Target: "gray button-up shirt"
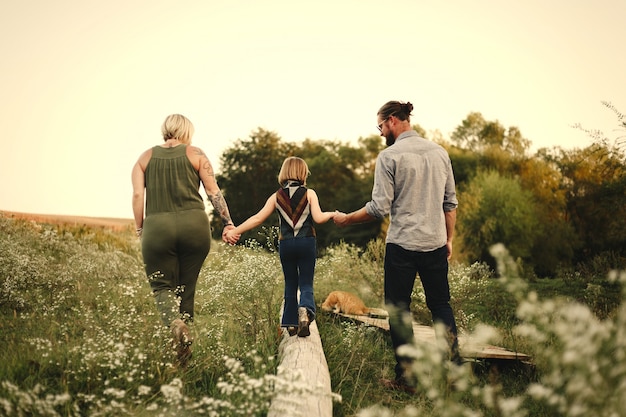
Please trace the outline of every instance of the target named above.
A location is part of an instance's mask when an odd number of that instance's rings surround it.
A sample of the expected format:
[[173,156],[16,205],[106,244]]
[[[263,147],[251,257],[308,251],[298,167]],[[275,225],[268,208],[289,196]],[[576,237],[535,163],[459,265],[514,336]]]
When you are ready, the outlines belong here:
[[397,244],[407,250],[418,251],[432,251],[446,245],[447,235],[444,212],[456,209],[458,202],[456,196],[454,175],[450,159],[446,150],[438,144],[420,137],[415,131],[407,131],[400,134],[393,145],[383,150],[377,157],[372,199],[365,207],[368,214],[379,219],[390,213],[390,223],[385,242]]

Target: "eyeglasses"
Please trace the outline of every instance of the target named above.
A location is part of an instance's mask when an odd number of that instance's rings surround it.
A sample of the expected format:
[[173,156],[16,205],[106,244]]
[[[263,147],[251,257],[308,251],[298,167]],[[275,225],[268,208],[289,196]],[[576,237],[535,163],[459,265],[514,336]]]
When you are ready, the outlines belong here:
[[381,122],[377,125],[378,130],[382,133],[382,125],[388,120],[390,116],[389,116],[386,118]]
[[387,120],[393,116],[396,112],[394,112],[390,114],[377,125],[378,130],[382,133],[382,126]]

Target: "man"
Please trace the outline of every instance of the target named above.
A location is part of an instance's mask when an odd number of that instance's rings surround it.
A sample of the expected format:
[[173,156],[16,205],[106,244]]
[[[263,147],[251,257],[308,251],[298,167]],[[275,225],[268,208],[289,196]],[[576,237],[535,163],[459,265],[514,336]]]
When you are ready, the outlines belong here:
[[431,312],[435,323],[443,323],[448,331],[452,360],[459,362],[456,322],[449,302],[448,261],[451,255],[457,204],[454,176],[449,156],[444,148],[419,136],[411,127],[409,119],[414,106],[408,102],[389,101],[377,112],[379,133],[386,138],[387,147],[377,156],[372,198],[363,208],[348,214],[340,213],[335,215],[334,222],[341,227],[356,223],[368,222],[390,214],[390,223],[387,234],[384,267],[384,285],[385,301],[390,314],[389,320],[391,337],[396,357],[395,380],[383,380],[384,384],[391,388],[415,392],[416,379],[411,375],[411,359],[398,352],[399,347],[413,342],[413,334],[410,305],[415,278],[419,274],[425,293],[427,305]]

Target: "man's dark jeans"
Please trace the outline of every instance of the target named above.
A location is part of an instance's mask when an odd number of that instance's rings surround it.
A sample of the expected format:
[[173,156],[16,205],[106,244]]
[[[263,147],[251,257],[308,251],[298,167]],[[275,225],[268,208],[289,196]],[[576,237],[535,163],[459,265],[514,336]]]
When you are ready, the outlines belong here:
[[389,322],[392,342],[396,356],[397,363],[395,369],[397,378],[403,377],[405,366],[410,365],[410,359],[398,356],[397,349],[401,345],[413,343],[414,339],[410,309],[411,295],[417,274],[419,274],[425,293],[427,306],[431,312],[433,321],[444,324],[448,332],[451,351],[451,359],[458,361],[458,351],[457,330],[454,316],[450,303],[450,294],[448,276],[447,246],[428,252],[408,251],[395,244],[387,243],[384,265],[384,281],[385,301],[390,314]]

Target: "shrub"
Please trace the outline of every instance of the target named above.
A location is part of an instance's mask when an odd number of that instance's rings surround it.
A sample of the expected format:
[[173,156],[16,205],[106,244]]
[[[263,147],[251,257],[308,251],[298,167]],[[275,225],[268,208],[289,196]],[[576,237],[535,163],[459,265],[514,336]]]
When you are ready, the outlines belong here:
[[[517,416],[538,415],[561,416],[626,416],[626,305],[622,304],[614,318],[602,320],[595,316],[587,306],[572,301],[539,300],[535,292],[526,292],[526,284],[521,281],[507,252],[500,247],[496,247],[491,251],[501,267],[504,284],[519,303],[517,314],[521,322],[513,329],[518,336],[531,340],[535,347],[533,354],[539,371],[539,378],[517,394],[507,395],[497,378],[486,384],[478,384],[468,365],[457,366],[449,362],[443,353],[448,348],[444,338],[438,338],[439,346],[424,344],[406,347],[403,353],[415,359],[412,369],[419,381],[418,395],[429,400],[405,407],[399,414],[405,416],[429,415],[446,416]],[[471,336],[480,343],[494,343],[500,339],[497,329],[491,326],[479,325]],[[359,417],[389,416],[389,410],[379,405],[359,411]],[[626,284],[626,272],[611,271],[609,281]]]

